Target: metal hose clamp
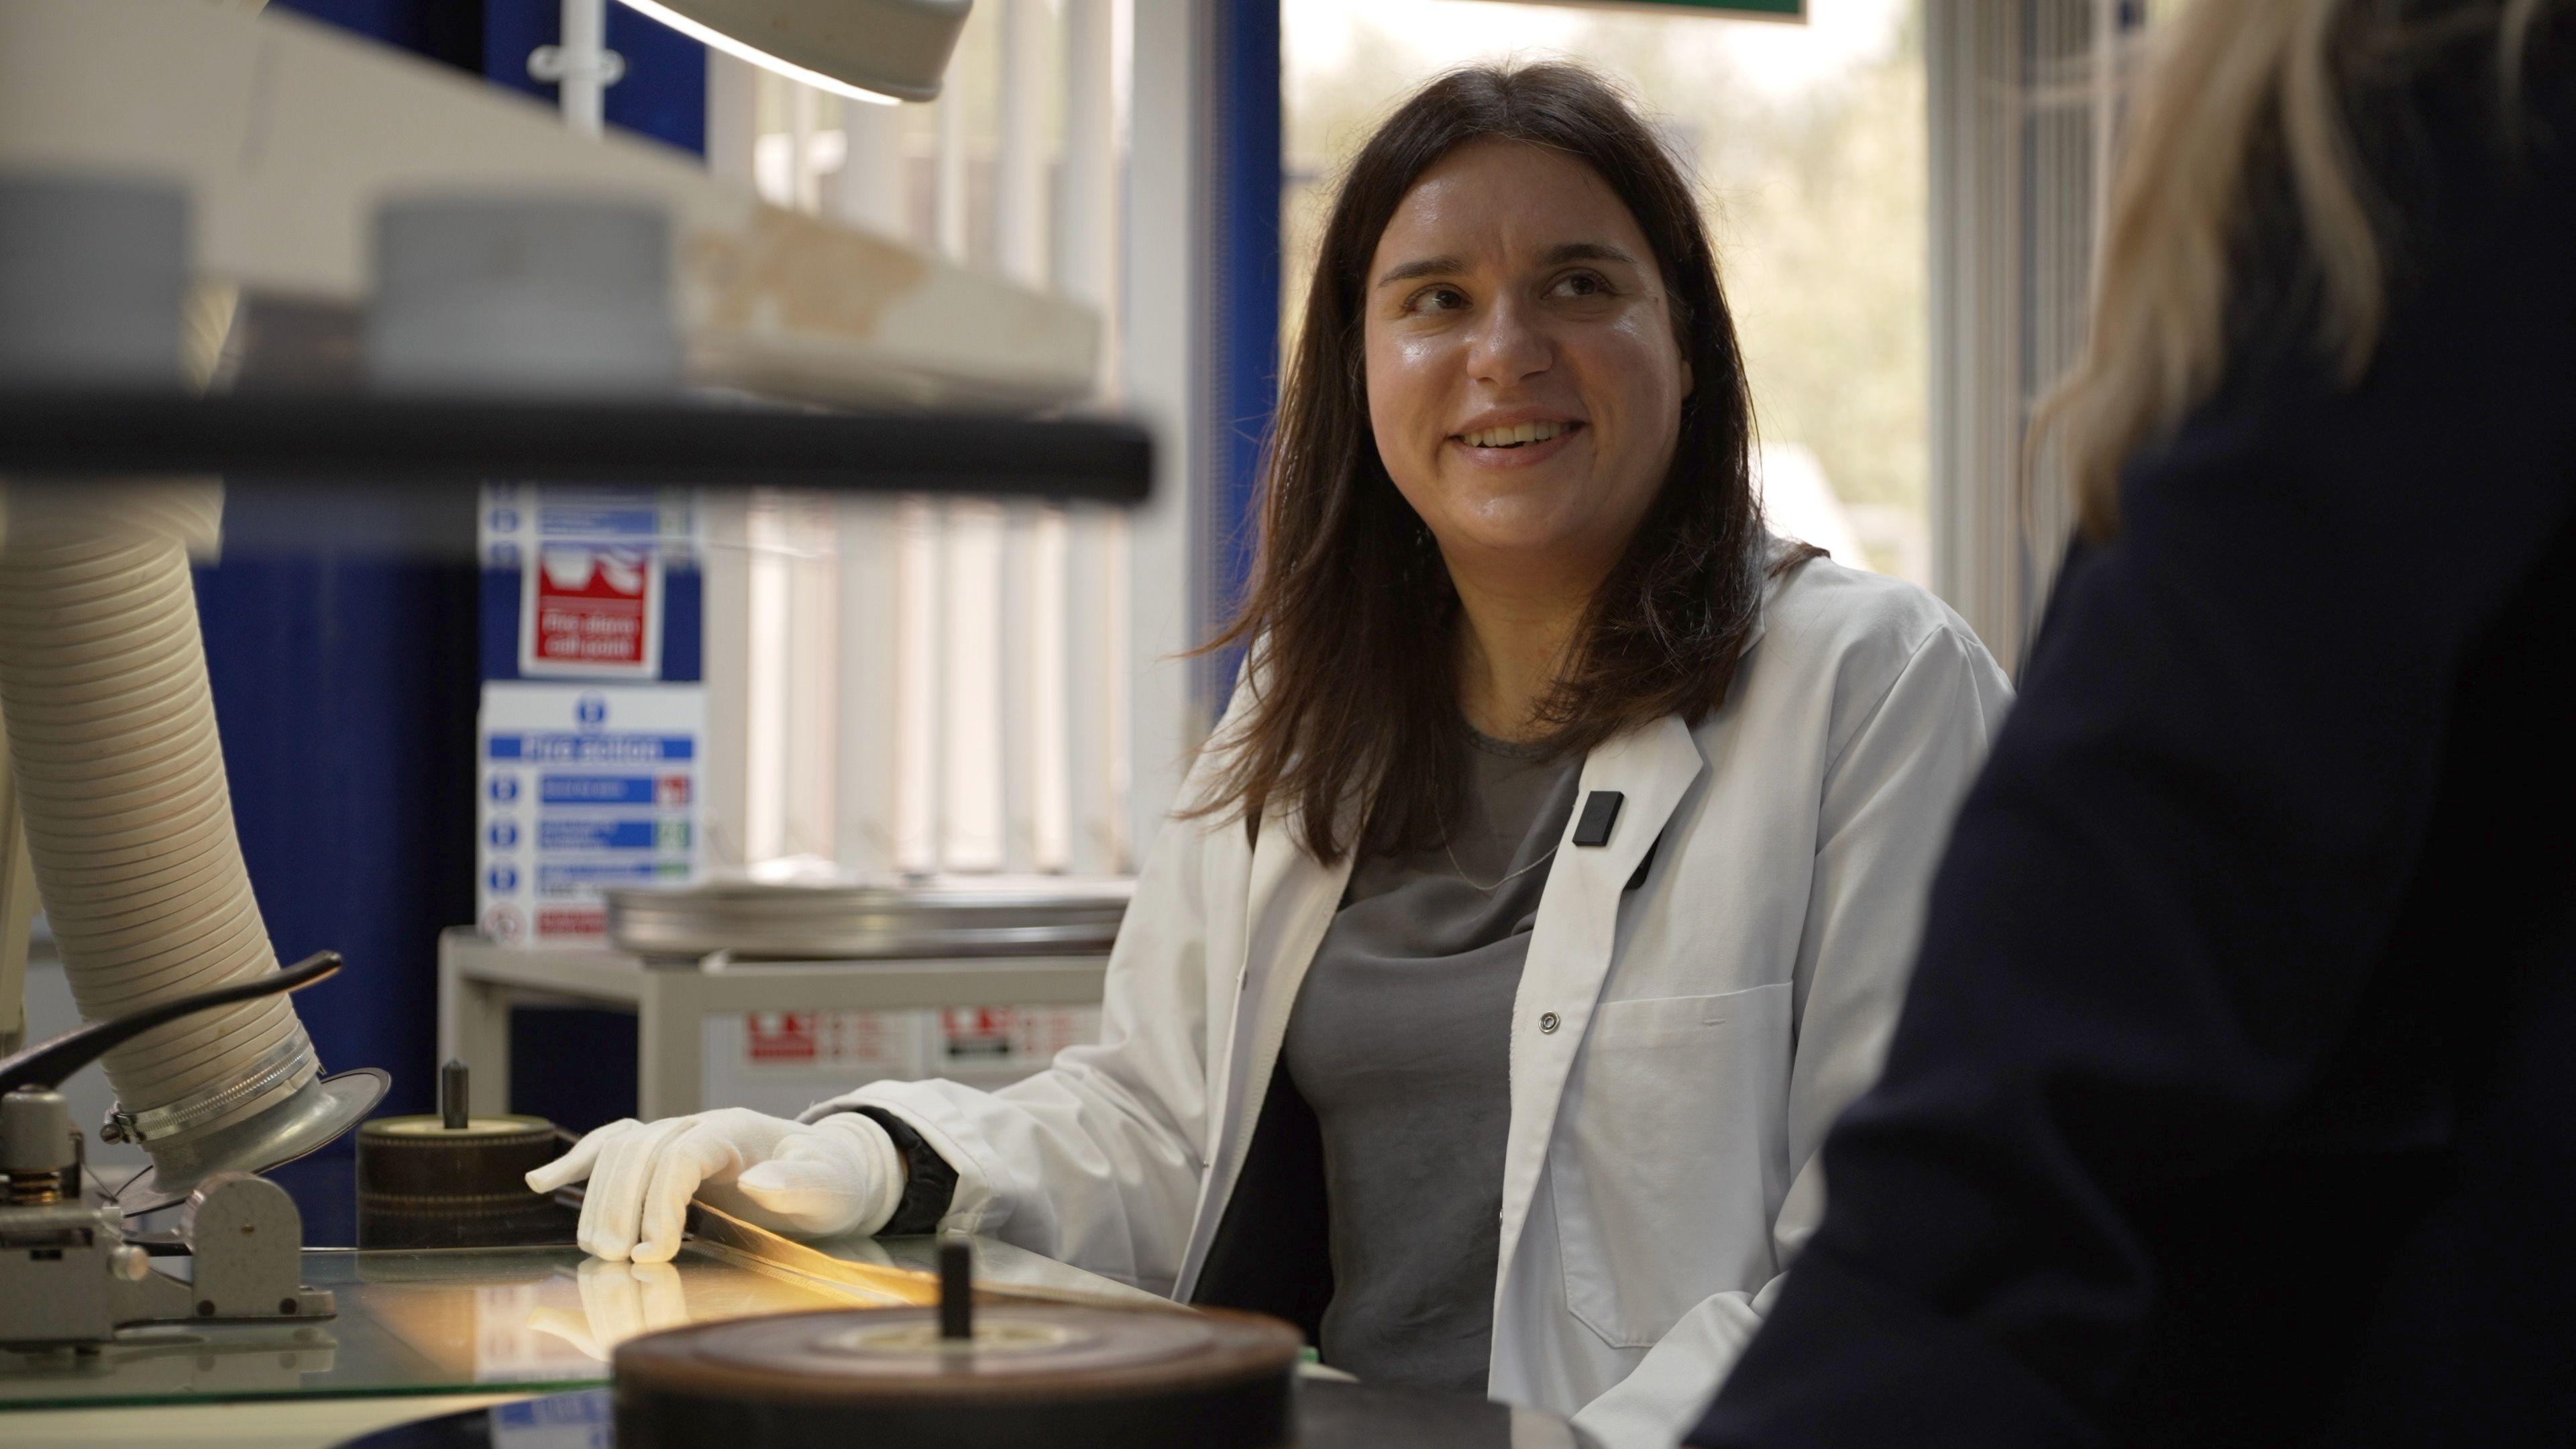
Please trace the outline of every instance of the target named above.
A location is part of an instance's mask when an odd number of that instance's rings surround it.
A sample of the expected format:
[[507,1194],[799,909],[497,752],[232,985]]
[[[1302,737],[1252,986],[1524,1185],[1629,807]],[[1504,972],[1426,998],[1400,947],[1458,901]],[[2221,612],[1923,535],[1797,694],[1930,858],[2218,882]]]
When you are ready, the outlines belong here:
[[100,1129],[103,1141],[139,1144],[164,1140],[218,1124],[242,1109],[275,1093],[292,1091],[320,1074],[320,1065],[308,1035],[299,1030],[257,1059],[243,1076],[207,1087],[167,1104],[140,1112],[128,1112],[121,1103],[110,1110]]

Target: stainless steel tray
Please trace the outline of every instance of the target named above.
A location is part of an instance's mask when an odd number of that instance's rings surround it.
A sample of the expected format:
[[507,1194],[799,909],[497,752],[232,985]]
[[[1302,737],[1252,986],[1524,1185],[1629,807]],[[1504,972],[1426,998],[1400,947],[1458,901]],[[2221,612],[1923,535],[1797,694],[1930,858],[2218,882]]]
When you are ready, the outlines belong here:
[[930,959],[1106,953],[1134,890],[1130,879],[978,876],[817,884],[729,881],[666,889],[625,888],[606,892],[608,936],[616,948],[645,957],[696,957],[719,951],[766,959]]

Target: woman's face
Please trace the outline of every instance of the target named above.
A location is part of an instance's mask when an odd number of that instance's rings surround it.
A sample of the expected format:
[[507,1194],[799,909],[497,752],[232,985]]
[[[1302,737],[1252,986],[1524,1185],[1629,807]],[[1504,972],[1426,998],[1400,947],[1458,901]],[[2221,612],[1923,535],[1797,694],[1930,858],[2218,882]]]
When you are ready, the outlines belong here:
[[1516,142],[1479,141],[1460,147],[1424,172],[1396,210],[1379,241],[1366,281],[1365,368],[1372,427],[1381,457],[1396,486],[1429,526],[1451,564],[1595,581],[1613,566],[1656,496],[1677,444],[1681,403],[1692,386],[1653,253],[1629,209],[1588,165],[1560,153]]

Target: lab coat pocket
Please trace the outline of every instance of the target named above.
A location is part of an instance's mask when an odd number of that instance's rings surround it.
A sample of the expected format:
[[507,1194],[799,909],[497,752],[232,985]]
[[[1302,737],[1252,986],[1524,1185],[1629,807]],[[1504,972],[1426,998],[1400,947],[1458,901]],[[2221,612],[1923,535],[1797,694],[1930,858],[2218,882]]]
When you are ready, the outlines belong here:
[[1769,1228],[1787,1181],[1785,1116],[1791,1052],[1791,987],[1782,983],[1714,996],[1615,1001],[1597,1007],[1561,1113],[1549,1160],[1569,1311],[1614,1347],[1649,1347],[1702,1300],[1729,1289],[1753,1291],[1776,1272]]

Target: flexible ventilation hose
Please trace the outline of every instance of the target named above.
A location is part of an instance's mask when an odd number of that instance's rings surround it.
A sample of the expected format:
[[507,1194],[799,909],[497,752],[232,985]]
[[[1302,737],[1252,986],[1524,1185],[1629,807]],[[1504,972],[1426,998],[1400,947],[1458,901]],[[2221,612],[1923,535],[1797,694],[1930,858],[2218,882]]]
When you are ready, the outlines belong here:
[[[235,835],[193,590],[188,551],[212,546],[220,520],[220,490],[205,484],[9,488],[0,525],[0,703],[34,874],[81,1015],[91,1021],[278,969]],[[242,1119],[294,1092],[320,1073],[313,1048],[292,1008],[280,996],[186,1018],[109,1051],[103,1065],[119,1099],[120,1127],[155,1154]]]

